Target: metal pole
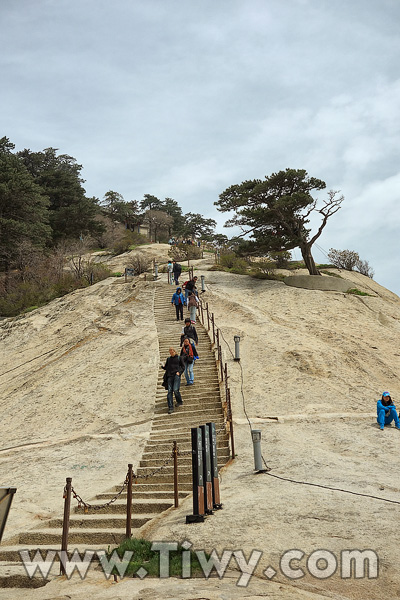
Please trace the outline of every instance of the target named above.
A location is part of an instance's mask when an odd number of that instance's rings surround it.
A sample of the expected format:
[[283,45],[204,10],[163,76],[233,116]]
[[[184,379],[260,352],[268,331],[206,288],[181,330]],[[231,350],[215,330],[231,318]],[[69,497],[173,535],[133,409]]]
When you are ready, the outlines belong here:
[[155,261],[154,266],[154,277],[157,281],[158,277],[158,265]]
[[60,574],[66,575],[65,566],[63,559],[65,556],[65,561],[67,560],[68,540],[69,527],[70,511],[71,498],[72,478],[68,477],[66,480],[66,484],[64,492],[64,510],[63,525],[61,546],[60,567]]
[[173,440],[173,453],[174,475],[174,504],[176,509],[179,505],[179,501],[178,480],[178,463],[177,459],[178,453],[177,442]]
[[205,276],[203,275],[201,275],[201,291],[204,292],[206,291],[205,286]]
[[230,390],[231,389],[227,388],[228,404],[228,416],[230,424],[230,429],[231,449],[231,456],[233,460],[235,457],[234,432],[233,434],[233,420],[230,395]]
[[256,471],[263,471],[263,466],[261,448],[261,430],[251,430],[252,439],[253,443],[254,463],[254,467]]
[[235,348],[235,354],[234,361],[240,361],[240,336],[236,335],[234,336]]
[[219,330],[218,327],[216,331],[217,349],[217,361],[218,365],[217,366],[217,370],[219,367],[220,358],[219,341]]
[[127,501],[127,506],[126,529],[126,538],[130,538],[132,534],[131,528],[132,508],[132,489],[133,477],[132,464],[128,464],[128,478]]

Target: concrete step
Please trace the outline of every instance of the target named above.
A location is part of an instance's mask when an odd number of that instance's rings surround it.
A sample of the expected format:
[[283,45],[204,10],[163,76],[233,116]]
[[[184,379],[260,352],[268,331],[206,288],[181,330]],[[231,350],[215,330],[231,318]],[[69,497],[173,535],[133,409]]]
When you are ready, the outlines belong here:
[[[21,557],[19,553],[22,550],[26,550],[26,547],[24,548],[19,545],[14,545],[0,546],[0,561],[15,562],[21,562]],[[43,558],[49,550],[58,551],[61,549],[61,534],[58,542],[51,544],[36,544],[34,549],[27,549],[32,560],[38,550],[41,554]],[[70,558],[76,548],[79,554],[84,555],[85,551],[90,549],[97,550],[103,549],[107,550],[108,544],[96,544],[90,548],[86,543],[82,544],[78,544],[70,545],[67,553]],[[55,557],[55,562],[59,561],[58,554]],[[113,543],[109,545],[116,545]]]
[[[157,461],[157,464],[161,464],[171,456],[171,452],[169,451],[164,452],[154,450],[156,451],[143,453],[141,460],[152,460]],[[192,456],[192,450],[188,443],[185,448],[178,446],[178,452],[180,452],[181,456],[178,455],[178,461],[184,456]],[[229,446],[227,445],[223,447],[217,447],[217,457],[224,457],[229,456]],[[142,466],[142,464],[139,465]],[[137,495],[137,493],[134,494]]]
[[[69,546],[76,544],[120,544],[125,538],[125,528],[121,529],[103,529],[99,531],[98,529],[88,529],[87,528],[77,530],[69,529],[68,542]],[[20,534],[19,539],[19,543],[23,546],[32,545],[36,548],[39,545],[48,545],[61,543],[62,529],[50,529],[34,530]]]
[[[141,480],[138,480],[138,483],[134,483],[133,491],[134,497],[138,491],[138,493],[143,492],[151,494],[157,493],[159,491],[165,491],[169,494],[169,498],[173,498],[173,493],[174,487],[172,479],[171,482],[157,482],[157,483],[152,480],[148,480],[149,483],[141,483]],[[191,485],[180,486],[180,490],[185,493],[191,493],[192,489]],[[115,496],[114,495],[114,488],[109,492],[111,497]],[[118,492],[121,486],[115,486],[115,490]]]
[[0,589],[5,588],[9,588],[10,590],[9,598],[11,599],[13,595],[11,591],[12,588],[25,588],[36,589],[44,586],[55,576],[59,575],[59,564],[53,566],[49,574],[47,579],[42,576],[40,572],[37,571],[33,577],[29,577],[24,568],[22,562],[10,561],[0,563]]
[[[126,516],[110,516],[100,515],[96,512],[91,514],[71,515],[70,520],[70,529],[84,528],[97,529],[101,528],[106,529],[115,529],[124,528],[126,523]],[[132,528],[137,529],[159,514],[158,511],[150,514],[143,514],[137,515],[133,514],[131,521]],[[46,524],[50,528],[60,528],[62,531],[63,523],[63,519],[59,518],[52,519]],[[173,502],[173,498],[172,496],[171,502]]]
[[[181,441],[186,441],[191,443],[191,434],[190,429],[178,431],[174,430],[169,430],[163,433],[152,432],[149,439],[149,443],[165,443],[170,442],[172,443],[175,439],[178,443]],[[217,441],[222,440],[228,440],[228,435],[225,430],[220,432],[220,428],[217,428]]]
[[[133,490],[133,497],[143,499],[159,499],[164,500],[164,499],[173,501],[173,489],[165,491],[138,491],[135,489],[139,486],[134,485]],[[104,493],[96,496],[96,500],[103,501],[107,501],[113,497],[113,493]],[[187,491],[179,491],[179,497],[186,497],[191,490]],[[127,497],[127,493],[121,493],[121,499],[122,499]]]
[[[136,502],[133,499],[132,510],[132,515],[137,515],[162,512],[167,509],[172,505],[173,501],[153,499],[150,499]],[[126,514],[126,501],[118,500],[110,504],[103,506],[101,505],[105,503],[95,502],[91,503],[92,508],[89,507],[87,513],[85,513],[83,508],[75,507],[73,512],[76,514]],[[146,475],[145,470],[147,469],[142,469],[140,475]],[[138,476],[139,474],[139,468],[138,470]],[[172,475],[172,481],[173,479],[173,473]]]

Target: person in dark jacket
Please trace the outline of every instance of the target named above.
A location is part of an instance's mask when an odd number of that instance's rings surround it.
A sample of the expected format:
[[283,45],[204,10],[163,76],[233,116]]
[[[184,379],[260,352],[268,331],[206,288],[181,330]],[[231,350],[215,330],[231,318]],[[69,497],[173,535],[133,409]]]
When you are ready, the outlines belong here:
[[180,264],[175,261],[173,261],[173,273],[174,281],[176,285],[179,285],[179,278],[181,274],[182,270],[182,268]]
[[395,406],[388,391],[384,391],[381,398],[377,403],[377,421],[379,425],[381,430],[384,430],[384,426],[390,424],[394,420],[396,429],[400,429],[400,423],[397,411]]
[[171,300],[171,304],[174,304],[176,309],[176,317],[178,321],[183,319],[183,307],[185,300],[180,287],[178,287],[176,291],[173,295]]
[[177,406],[181,406],[183,403],[180,391],[181,376],[185,369],[185,365],[182,357],[178,355],[173,347],[169,347],[169,352],[170,356],[166,359],[165,365],[161,367],[166,371],[168,391],[167,395],[168,409],[168,414],[174,413],[173,396],[175,396]]
[[198,335],[195,326],[191,322],[191,318],[185,318],[185,325],[182,330],[181,339],[180,345],[182,346],[185,337],[188,337],[191,344],[192,345],[194,360],[198,360],[199,358],[198,353],[196,348],[196,344],[198,344]]
[[196,290],[197,276],[194,277],[186,283],[185,288],[185,301],[186,301],[188,297],[189,291],[195,293],[196,293]]

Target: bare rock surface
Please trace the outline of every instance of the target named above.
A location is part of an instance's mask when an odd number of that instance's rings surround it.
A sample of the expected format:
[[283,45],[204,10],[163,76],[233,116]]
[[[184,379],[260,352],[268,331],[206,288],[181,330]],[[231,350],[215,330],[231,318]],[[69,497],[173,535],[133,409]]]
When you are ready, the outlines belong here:
[[[207,276],[204,296],[221,331],[224,360],[228,362],[235,428],[236,458],[221,474],[221,496],[224,508],[207,517],[203,524],[185,525],[185,517],[192,512],[190,497],[145,532],[151,540],[190,541],[194,550],[243,551],[246,561],[255,549],[263,553],[247,588],[236,586],[241,573],[233,558],[225,578],[178,580],[125,579],[116,585],[92,569],[84,582],[76,575],[69,581],[56,577],[45,587],[29,590],[28,597],[37,600],[96,598],[173,598],[185,600],[251,598],[313,599],[332,598],[372,600],[400,598],[400,576],[398,570],[398,518],[400,507],[400,432],[388,425],[382,433],[376,425],[376,402],[387,389],[400,407],[400,298],[373,281],[356,273],[339,272],[352,286],[369,292],[371,296],[355,296],[339,292],[294,288],[277,281],[262,280],[210,270],[211,258],[194,262],[197,273]],[[62,493],[66,475],[81,495],[92,497],[123,481],[128,462],[138,463],[152,420],[159,358],[152,302],[157,283],[141,281],[134,284],[114,285],[111,278],[84,290],[79,290],[25,316],[1,321],[1,442],[0,451],[1,485],[15,485],[17,490],[2,545],[17,532],[33,528],[41,521],[62,515]],[[379,558],[379,577],[342,578],[342,551],[372,549]],[[326,579],[311,574],[306,560],[318,550],[324,550],[337,559],[337,571]],[[262,452],[270,472],[255,474],[250,428],[262,430]],[[281,557],[294,548],[305,554],[290,565],[304,570],[304,578],[290,579],[280,568]],[[0,598],[27,598],[26,589],[0,589]],[[234,335],[240,335],[241,362],[233,361]],[[277,572],[270,581],[264,573],[268,566]],[[167,248],[160,247],[160,261],[164,260]],[[323,560],[315,572],[324,572]]]

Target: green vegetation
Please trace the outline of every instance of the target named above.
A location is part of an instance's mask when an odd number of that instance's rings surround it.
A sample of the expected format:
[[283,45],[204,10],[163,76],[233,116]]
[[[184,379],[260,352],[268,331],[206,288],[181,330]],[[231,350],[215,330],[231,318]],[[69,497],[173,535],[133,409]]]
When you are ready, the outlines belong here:
[[[159,577],[159,559],[160,553],[151,550],[152,542],[143,539],[135,538],[130,538],[121,543],[116,550],[121,559],[126,551],[134,552],[124,576],[134,575],[141,567],[146,569],[149,577]],[[169,572],[171,577],[182,577],[182,553],[184,550],[181,545],[178,545],[178,550],[169,552]],[[194,575],[203,573],[196,554],[190,550],[190,556],[191,574]],[[118,574],[117,568],[114,568],[113,573]],[[112,553],[108,551],[108,560]],[[210,557],[206,555],[207,560]]]
[[324,269],[322,270],[320,270],[320,272],[326,274],[326,275],[338,278],[344,278],[339,275],[339,274],[328,271]]
[[356,288],[350,288],[345,292],[348,294],[352,294],[360,296],[369,296],[373,297],[373,295],[362,291]]
[[[228,220],[225,226],[238,226],[250,236],[250,240],[241,240],[237,246],[238,253],[256,256],[265,256],[266,253],[287,251],[299,247],[305,264],[311,275],[320,275],[313,258],[311,251],[313,245],[320,236],[329,218],[339,210],[344,198],[332,190],[328,192],[328,198],[323,201],[323,206],[317,209],[317,200],[312,197],[311,191],[324,189],[326,185],[324,181],[309,176],[305,170],[287,169],[268,176],[263,180],[252,180],[233,185],[220,194],[219,201],[215,203],[221,212],[235,212],[234,216]],[[317,212],[321,217],[321,222],[315,234],[311,236],[311,230],[308,226],[311,214]]]
[[374,275],[374,271],[366,260],[361,260],[357,252],[348,250],[338,250],[331,248],[328,253],[328,257],[332,264],[338,268],[351,271],[355,270],[364,275],[372,279]]

